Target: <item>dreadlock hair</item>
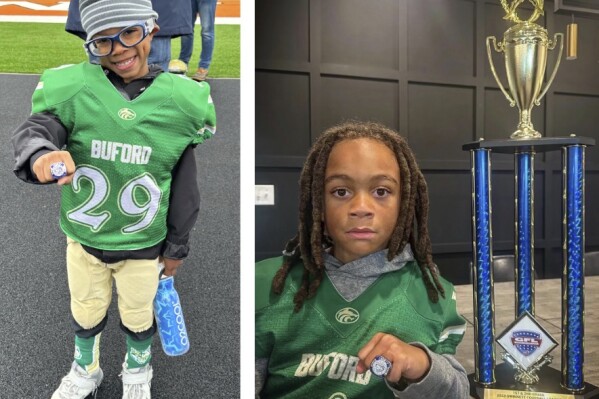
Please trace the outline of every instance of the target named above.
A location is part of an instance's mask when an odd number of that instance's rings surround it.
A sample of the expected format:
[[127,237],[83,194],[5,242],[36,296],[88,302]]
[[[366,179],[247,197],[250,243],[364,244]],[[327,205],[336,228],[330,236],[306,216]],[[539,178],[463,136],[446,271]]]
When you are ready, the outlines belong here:
[[290,269],[302,258],[304,269],[302,283],[294,299],[296,313],[300,310],[305,300],[314,296],[324,276],[323,249],[333,245],[329,237],[325,236],[323,227],[324,187],[325,169],[332,149],[339,141],[363,138],[369,138],[381,142],[394,152],[399,165],[401,193],[399,213],[396,225],[388,243],[388,260],[395,258],[409,241],[422,274],[429,298],[434,303],[438,302],[439,292],[444,298],[444,290],[439,280],[438,267],[433,263],[431,243],[427,228],[429,205],[427,186],[424,177],[417,164],[414,155],[404,139],[396,132],[378,123],[350,121],[329,128],[319,137],[312,147],[304,164],[299,180],[300,190],[299,225],[297,235],[288,241],[283,252],[283,263],[273,279],[272,287],[275,294],[281,294]]

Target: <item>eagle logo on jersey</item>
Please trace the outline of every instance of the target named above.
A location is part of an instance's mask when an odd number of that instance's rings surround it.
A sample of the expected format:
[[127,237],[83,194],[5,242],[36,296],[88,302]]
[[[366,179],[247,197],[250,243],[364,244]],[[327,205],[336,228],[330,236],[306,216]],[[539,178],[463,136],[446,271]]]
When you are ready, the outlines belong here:
[[131,120],[135,119],[136,115],[136,113],[132,110],[128,108],[123,108],[118,111],[118,115],[121,119],[126,120]]
[[336,314],[335,317],[338,322],[344,324],[350,324],[354,323],[358,320],[360,315],[358,311],[350,307],[340,309]]

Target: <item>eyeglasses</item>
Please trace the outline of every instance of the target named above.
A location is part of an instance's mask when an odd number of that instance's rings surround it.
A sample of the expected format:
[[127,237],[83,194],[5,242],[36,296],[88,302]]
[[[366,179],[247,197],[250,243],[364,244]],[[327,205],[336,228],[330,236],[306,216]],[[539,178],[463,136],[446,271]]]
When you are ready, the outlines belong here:
[[153,28],[148,22],[141,22],[127,27],[126,27],[113,36],[103,36],[92,39],[84,43],[84,48],[91,54],[98,57],[107,56],[111,54],[113,50],[115,41],[118,41],[123,47],[128,48],[132,47],[138,44],[146,38]]

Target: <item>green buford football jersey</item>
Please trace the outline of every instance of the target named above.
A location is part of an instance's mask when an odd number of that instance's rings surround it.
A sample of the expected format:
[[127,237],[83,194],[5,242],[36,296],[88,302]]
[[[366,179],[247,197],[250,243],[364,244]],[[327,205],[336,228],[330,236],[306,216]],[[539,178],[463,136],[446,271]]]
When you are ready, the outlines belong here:
[[282,263],[282,258],[273,258],[256,264],[256,335],[255,340],[256,358],[268,358],[268,376],[260,396],[262,399],[271,398],[349,399],[356,398],[394,398],[383,379],[373,376],[370,371],[360,374],[355,371],[358,361],[357,352],[378,332],[389,333],[406,342],[420,342],[437,354],[454,354],[464,334],[465,322],[457,313],[453,285],[442,279],[446,295],[436,305],[430,302],[417,263],[410,262],[400,270],[383,274],[356,299],[348,301],[341,297],[326,275],[319,288],[315,297],[306,301],[298,313],[293,312],[293,298],[301,282],[303,270],[301,265],[293,266],[287,279],[284,291],[280,296],[271,292],[272,278]]
[[188,146],[201,143],[215,132],[215,113],[208,84],[197,82],[182,76],[165,73],[159,74],[150,86],[134,100],[126,100],[110,82],[99,65],[82,63],[48,70],[44,72],[33,95],[32,113],[46,111],[56,115],[69,132],[66,149],[71,155],[77,168],[71,185],[62,186],[60,226],[66,235],[85,245],[102,250],[132,250],[150,247],[162,241],[167,235],[166,219],[168,212],[172,170]]

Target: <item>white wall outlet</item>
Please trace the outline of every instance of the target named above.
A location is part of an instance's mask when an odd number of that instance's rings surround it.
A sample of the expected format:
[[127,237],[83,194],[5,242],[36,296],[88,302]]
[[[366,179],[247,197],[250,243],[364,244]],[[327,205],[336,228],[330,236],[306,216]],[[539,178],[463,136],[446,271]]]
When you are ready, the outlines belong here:
[[255,205],[275,205],[274,185],[255,185]]

